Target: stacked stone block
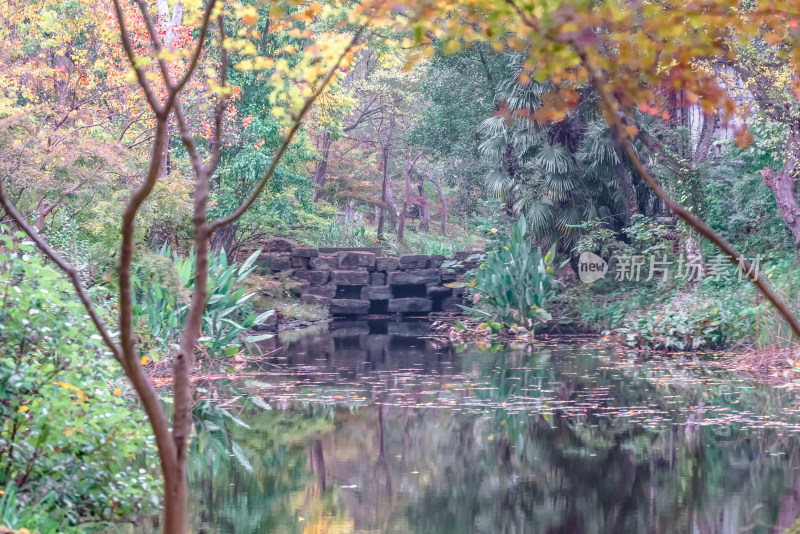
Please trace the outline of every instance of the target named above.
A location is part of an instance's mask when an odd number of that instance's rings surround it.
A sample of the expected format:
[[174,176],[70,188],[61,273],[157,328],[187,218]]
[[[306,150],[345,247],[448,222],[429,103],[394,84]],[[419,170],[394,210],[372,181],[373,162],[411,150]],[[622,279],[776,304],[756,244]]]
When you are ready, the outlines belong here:
[[269,242],[261,259],[263,267],[271,272],[291,270],[291,276],[300,282],[301,299],[305,302],[329,306],[331,315],[360,316],[374,314],[424,315],[433,312],[457,312],[463,297],[463,288],[446,286],[451,282],[461,281],[465,273],[478,265],[480,258],[476,253],[458,253],[450,260],[441,255],[406,255],[399,257],[378,257],[376,253],[368,250],[343,250],[336,252],[322,253],[318,248],[293,246],[288,240],[274,239]]

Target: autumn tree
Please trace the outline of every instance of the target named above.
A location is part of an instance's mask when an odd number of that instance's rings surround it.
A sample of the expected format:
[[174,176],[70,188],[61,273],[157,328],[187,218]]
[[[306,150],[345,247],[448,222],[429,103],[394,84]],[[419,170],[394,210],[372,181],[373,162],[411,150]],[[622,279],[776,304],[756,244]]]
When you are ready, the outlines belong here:
[[[200,322],[206,303],[209,241],[215,231],[238,220],[257,200],[292,141],[313,101],[321,94],[343,65],[348,65],[365,23],[385,15],[386,9],[380,2],[352,5],[335,31],[323,32],[305,48],[301,61],[293,68],[286,64],[276,64],[272,77],[276,88],[271,98],[282,103],[278,117],[287,125],[284,140],[273,153],[271,163],[243,201],[226,215],[212,220],[208,216],[210,187],[221,158],[226,112],[234,92],[228,80],[231,51],[243,51],[249,56],[235,65],[246,70],[272,68],[253,43],[259,34],[249,29],[258,22],[258,14],[251,6],[225,5],[212,0],[204,5],[198,2],[183,3],[183,23],[192,38],[185,46],[172,45],[171,37],[178,29],[180,9],[160,18],[159,6],[138,0],[134,6],[121,0],[113,0],[113,14],[118,25],[116,49],[122,51],[148,109],[147,116],[154,128],[146,172],[134,189],[122,215],[117,273],[119,286],[117,335],[101,320],[74,266],[49,245],[18,209],[7,191],[8,175],[0,179],[0,204],[17,226],[28,234],[37,247],[67,274],[100,335],[134,387],[153,428],[164,481],[164,532],[183,533],[186,522],[187,484],[186,460],[193,396],[189,378],[200,333]],[[170,421],[156,389],[142,368],[133,329],[133,298],[131,270],[136,244],[138,214],[162,178],[170,125],[174,118],[193,173],[193,204],[192,228],[196,261],[195,286],[179,345],[173,359],[172,417]],[[216,55],[216,75],[206,79],[206,102],[198,105],[198,112],[207,113],[210,130],[206,131],[186,112],[192,84],[202,76],[199,69],[209,65],[208,55]],[[226,20],[241,21],[234,37],[228,38]],[[144,28],[145,46],[137,40],[139,24]],[[320,4],[312,4],[310,14],[319,13]],[[270,13],[277,17],[282,14],[279,5]],[[207,144],[199,141],[206,134]]]
[[[532,0],[501,2],[488,0],[441,6],[426,4],[418,7],[421,16],[414,26],[420,43],[430,43],[433,37],[446,40],[445,48],[455,51],[476,41],[488,42],[496,51],[511,49],[524,54],[520,79],[552,83],[552,89],[542,95],[543,106],[530,116],[537,122],[561,121],[577,103],[576,88],[588,85],[597,95],[600,109],[615,141],[629,159],[634,170],[666,207],[714,244],[756,284],[759,289],[776,307],[800,338],[800,323],[763,277],[756,279],[750,264],[730,243],[685,207],[671,198],[643,165],[631,142],[639,131],[632,116],[640,104],[663,109],[665,92],[685,92],[691,102],[701,102],[707,114],[719,113],[726,124],[736,116],[737,104],[709,72],[693,68],[693,61],[702,58],[718,58],[722,61],[732,61],[736,55],[729,45],[729,35],[736,34],[738,42],[744,42],[762,26],[769,27],[772,39],[787,44],[794,62],[800,57],[796,16],[799,7],[791,1],[756,9],[743,18],[736,1],[719,0],[687,5],[671,1],[653,4],[575,1],[568,4],[550,4]],[[425,20],[445,21],[431,30]],[[746,141],[746,131],[741,127],[739,136]]]
[[[613,139],[640,178],[669,209],[717,246],[748,275],[800,335],[800,324],[763,277],[756,280],[750,265],[728,242],[685,207],[671,199],[641,161],[632,142],[640,131],[632,116],[641,104],[663,109],[665,92],[682,91],[725,120],[735,115],[737,105],[711,74],[692,68],[695,57],[735,59],[727,42],[732,27],[743,39],[754,34],[756,25],[741,16],[734,0],[715,0],[688,4],[670,1],[652,4],[570,0],[562,4],[537,0],[465,0],[446,3],[430,0],[400,4],[375,0],[347,4],[311,2],[303,5],[302,16],[327,21],[304,46],[296,62],[276,60],[260,48],[259,13],[255,6],[220,2],[183,2],[184,41],[180,41],[177,3],[168,16],[146,0],[113,0],[113,19],[118,26],[112,48],[123,53],[145,108],[149,160],[121,214],[117,274],[119,314],[115,326],[103,324],[74,266],[52,248],[15,204],[8,173],[0,177],[0,203],[8,216],[69,277],[92,322],[138,394],[155,434],[164,482],[164,533],[184,533],[188,487],[186,466],[193,395],[190,379],[206,299],[210,243],[216,231],[236,223],[256,204],[292,144],[315,100],[354,62],[354,52],[369,27],[406,32],[420,47],[370,80],[382,110],[353,130],[352,138],[379,149],[384,203],[391,206],[389,176],[393,168],[407,168],[406,121],[413,110],[397,72],[407,60],[420,62],[435,39],[451,54],[480,41],[498,52],[513,50],[522,56],[518,82],[548,84],[536,109],[521,108],[519,115],[540,125],[561,123],[580,100],[579,89],[591,88]],[[172,412],[170,419],[156,390],[142,367],[133,330],[132,266],[143,207],[165,176],[164,166],[172,126],[180,138],[191,175],[192,216],[190,232],[195,252],[195,282],[179,346],[173,355]],[[209,215],[212,182],[220,171],[226,127],[237,93],[231,82],[231,68],[249,72],[269,71],[271,112],[282,127],[282,139],[265,157],[269,162],[236,204],[219,214]],[[782,3],[755,15],[799,55],[795,3]],[[270,20],[285,17],[282,4],[270,5]],[[5,152],[3,166],[14,159]]]

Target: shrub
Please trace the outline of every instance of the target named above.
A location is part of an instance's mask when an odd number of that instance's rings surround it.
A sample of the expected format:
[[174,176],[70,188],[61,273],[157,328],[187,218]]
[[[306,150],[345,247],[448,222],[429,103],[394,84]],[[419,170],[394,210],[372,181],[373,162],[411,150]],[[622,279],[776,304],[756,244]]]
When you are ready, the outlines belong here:
[[369,234],[363,222],[350,221],[346,222],[333,221],[325,228],[321,229],[315,237],[310,239],[312,246],[323,247],[371,247],[375,245],[374,237]]
[[675,350],[696,350],[706,348],[720,348],[730,341],[742,339],[751,333],[754,323],[755,308],[747,296],[728,289],[716,290],[712,288],[704,287],[691,294],[683,293],[661,306],[645,314],[638,313],[634,316],[627,318],[623,326],[611,332],[619,341],[632,348]]
[[[255,270],[254,264],[260,253],[261,248],[252,254],[240,265],[233,263],[229,264],[224,250],[217,255],[209,255],[208,276],[208,295],[206,307],[202,320],[202,336],[200,340],[211,355],[223,354],[230,356],[240,351],[242,344],[242,335],[250,328],[264,323],[274,312],[270,310],[256,316],[249,301],[257,293],[248,291],[243,285],[245,278]],[[160,253],[163,258],[171,258],[177,275],[180,289],[171,289],[164,287],[163,282],[151,276],[145,282],[138,276],[134,278],[138,299],[133,311],[140,323],[145,326],[145,335],[151,349],[151,359],[157,360],[177,342],[189,307],[188,301],[183,295],[193,292],[195,280],[195,262],[193,250],[187,258],[182,258],[165,245]]]
[[473,288],[475,307],[462,307],[467,311],[479,316],[490,318],[507,326],[519,325],[531,331],[537,322],[550,320],[551,316],[547,311],[547,307],[556,293],[556,283],[553,276],[553,261],[555,244],[545,256],[539,248],[534,248],[526,238],[526,222],[523,215],[513,229],[510,241],[494,252],[489,253],[485,264],[477,270]]
[[[154,444],[147,421],[128,385],[121,377],[118,366],[109,354],[69,283],[62,274],[34,254],[32,244],[15,242],[4,226],[0,231],[0,421],[0,487],[15,495],[3,500],[4,518],[13,517],[17,527],[42,532],[51,531],[66,532],[71,525],[133,517],[156,512],[159,480],[143,467],[156,464]],[[99,314],[110,315],[108,310],[100,309]]]

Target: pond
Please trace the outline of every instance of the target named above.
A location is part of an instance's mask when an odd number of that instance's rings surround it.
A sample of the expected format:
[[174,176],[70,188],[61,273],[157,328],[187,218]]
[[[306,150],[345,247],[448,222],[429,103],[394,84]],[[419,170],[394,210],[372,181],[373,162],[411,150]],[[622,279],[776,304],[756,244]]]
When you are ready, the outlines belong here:
[[698,533],[780,532],[800,515],[800,413],[796,394],[721,371],[711,358],[701,362],[678,358],[642,363],[593,338],[562,338],[523,347],[457,347],[429,336],[428,323],[374,323],[336,322],[328,330],[285,343],[284,349],[259,365],[197,382],[202,399],[197,411],[206,430],[192,446],[193,532],[228,533]]

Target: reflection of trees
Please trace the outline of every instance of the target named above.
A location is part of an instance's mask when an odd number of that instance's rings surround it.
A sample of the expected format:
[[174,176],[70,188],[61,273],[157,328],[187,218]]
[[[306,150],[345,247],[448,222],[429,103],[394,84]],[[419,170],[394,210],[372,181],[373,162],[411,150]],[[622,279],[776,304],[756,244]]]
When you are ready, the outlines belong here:
[[[194,461],[191,477],[195,488],[193,508],[200,510],[195,527],[198,532],[264,533],[299,533],[323,518],[332,525],[340,524],[341,530],[330,530],[326,532],[349,532],[349,521],[339,508],[335,490],[325,486],[325,469],[321,441],[313,438],[329,431],[333,421],[332,407],[308,406],[304,409],[288,411],[250,410],[242,415],[250,429],[237,425],[223,415],[213,421],[218,424],[199,436],[193,444],[192,456]],[[236,443],[245,454],[251,468],[245,467],[230,451],[230,443]]]
[[[230,458],[209,453],[203,461],[219,464],[198,482],[205,523],[219,526],[214,532],[285,532],[550,533],[554,534],[665,533],[729,534],[748,526],[748,532],[769,532],[773,523],[790,526],[800,507],[800,480],[792,469],[800,450],[793,441],[780,437],[774,429],[744,430],[734,419],[730,425],[706,425],[707,416],[728,408],[730,413],[778,414],[788,399],[763,387],[737,388],[735,379],[717,376],[713,370],[645,365],[632,370],[607,367],[589,350],[552,347],[538,352],[462,352],[458,364],[469,379],[463,383],[453,376],[406,375],[402,390],[387,398],[384,387],[366,390],[378,404],[324,405],[311,402],[294,403],[288,411],[257,411],[242,415],[253,430],[222,424],[230,438],[238,441],[252,463],[252,474]],[[640,417],[622,416],[631,406],[665,414],[665,419],[649,426]],[[328,396],[337,386],[302,385]],[[597,390],[606,392],[602,397],[590,397]],[[769,456],[779,450],[787,455]]]

